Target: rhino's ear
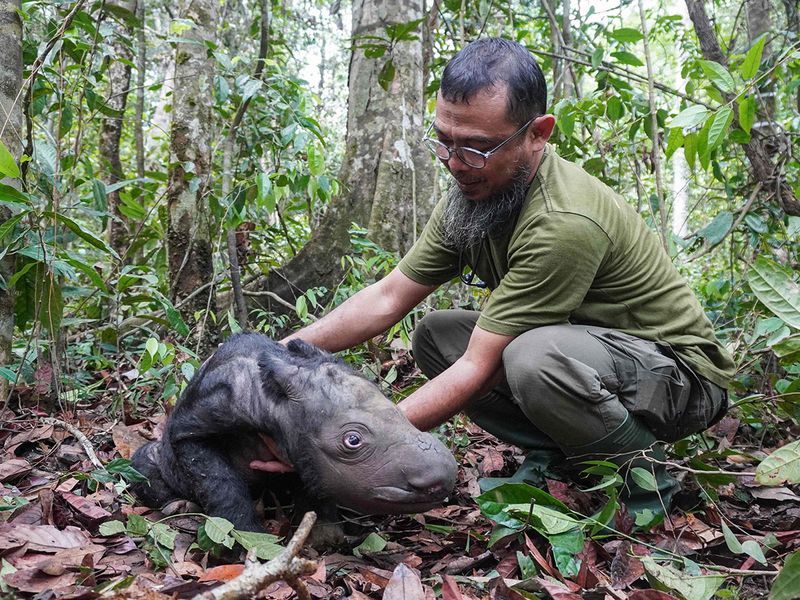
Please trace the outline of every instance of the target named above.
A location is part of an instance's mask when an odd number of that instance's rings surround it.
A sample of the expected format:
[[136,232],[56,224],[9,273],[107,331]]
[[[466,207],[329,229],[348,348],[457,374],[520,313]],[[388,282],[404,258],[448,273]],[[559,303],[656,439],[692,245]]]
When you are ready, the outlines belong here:
[[291,354],[304,358],[323,358],[329,355],[325,351],[301,339],[293,339],[287,343],[287,348]]
[[275,361],[270,364],[268,368],[262,371],[265,386],[276,388],[289,400],[299,401],[301,398],[299,379],[301,368],[282,361]]

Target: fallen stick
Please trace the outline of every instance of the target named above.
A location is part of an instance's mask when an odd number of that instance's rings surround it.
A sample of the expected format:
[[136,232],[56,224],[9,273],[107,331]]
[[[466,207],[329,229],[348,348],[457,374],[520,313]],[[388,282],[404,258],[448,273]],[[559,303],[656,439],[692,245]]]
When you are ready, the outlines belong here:
[[241,598],[253,598],[259,592],[275,581],[286,580],[297,594],[299,600],[310,600],[310,595],[304,583],[300,580],[300,576],[313,574],[317,568],[316,562],[296,556],[307,539],[316,520],[316,512],[306,512],[295,534],[286,547],[278,556],[266,563],[255,563],[247,561],[244,571],[236,578],[218,587],[195,596],[192,600],[237,600]]
[[51,417],[45,417],[41,419],[44,423],[58,426],[66,430],[77,439],[77,440],[83,448],[90,461],[95,467],[99,469],[103,468],[103,464],[98,458],[89,439],[76,427],[62,420]]

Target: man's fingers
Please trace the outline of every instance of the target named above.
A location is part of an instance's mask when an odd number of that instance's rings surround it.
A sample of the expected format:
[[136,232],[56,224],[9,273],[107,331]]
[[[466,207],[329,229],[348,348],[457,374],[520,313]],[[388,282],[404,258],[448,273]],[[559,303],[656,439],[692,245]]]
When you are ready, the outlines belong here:
[[252,460],[249,465],[251,469],[274,473],[280,473],[293,472],[294,470],[292,466],[277,460],[271,461],[266,461]]

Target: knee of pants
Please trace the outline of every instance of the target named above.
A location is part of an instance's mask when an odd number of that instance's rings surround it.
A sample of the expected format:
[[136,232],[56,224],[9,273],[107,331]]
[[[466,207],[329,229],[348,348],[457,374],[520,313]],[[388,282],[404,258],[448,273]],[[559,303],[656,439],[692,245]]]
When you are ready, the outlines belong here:
[[605,349],[582,329],[568,325],[556,325],[537,328],[520,335],[505,348],[503,355],[503,362],[507,380],[514,396],[527,411],[533,410],[546,413],[561,410],[565,400],[597,404],[607,399],[611,393],[604,387],[604,382],[613,377],[615,371],[613,362]]
[[412,350],[415,361],[426,376],[433,378],[451,366],[465,351],[473,328],[478,315],[471,311],[455,310],[438,310],[430,313],[418,322],[412,336]]

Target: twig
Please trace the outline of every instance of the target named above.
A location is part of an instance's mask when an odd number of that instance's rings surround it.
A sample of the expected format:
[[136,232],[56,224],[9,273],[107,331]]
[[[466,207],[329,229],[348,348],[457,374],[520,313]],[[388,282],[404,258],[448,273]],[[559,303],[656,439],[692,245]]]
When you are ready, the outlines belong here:
[[762,186],[762,182],[758,181],[744,207],[740,210],[737,218],[722,238],[714,244],[710,244],[706,247],[696,253],[688,259],[689,262],[693,261],[709,253],[714,248],[720,244],[725,239],[736,229],[748,213],[754,202]]
[[83,448],[92,464],[97,468],[103,468],[103,464],[98,458],[89,439],[78,429],[74,426],[62,420],[51,417],[45,417],[40,420],[45,423],[61,427],[66,430],[77,439]]
[[251,598],[275,581],[284,580],[294,589],[299,599],[310,600],[310,595],[300,577],[314,573],[317,568],[316,562],[298,557],[298,553],[307,539],[316,520],[316,513],[307,512],[286,548],[275,558],[264,564],[255,563],[248,561],[242,574],[235,579],[212,590],[196,595],[192,600],[233,600],[241,598]]
[[445,569],[445,573],[449,575],[456,575],[472,569],[492,557],[492,552],[488,550],[475,557],[471,557],[467,556],[456,559],[450,562]]
[[[275,300],[279,304],[294,311],[296,307],[273,292],[269,291],[252,291],[244,290],[244,296],[252,296],[256,297],[261,296],[266,296]],[[315,316],[309,313],[307,316],[312,320],[316,321],[317,319]]]
[[675,468],[687,472],[698,475],[725,475],[737,477],[756,477],[756,472],[738,471],[712,470],[700,470],[689,467],[673,462],[657,460],[650,456],[645,456],[644,458],[650,462]]

